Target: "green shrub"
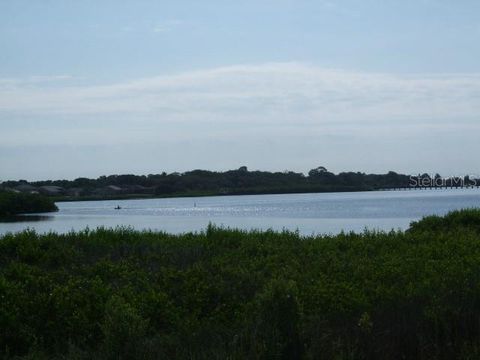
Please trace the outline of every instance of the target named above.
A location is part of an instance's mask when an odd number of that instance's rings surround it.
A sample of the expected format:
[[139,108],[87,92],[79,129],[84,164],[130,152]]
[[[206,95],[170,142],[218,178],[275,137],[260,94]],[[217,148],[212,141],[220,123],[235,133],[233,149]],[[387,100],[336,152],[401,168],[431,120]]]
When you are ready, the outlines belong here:
[[136,308],[132,306],[119,296],[114,296],[106,303],[104,319],[101,327],[104,339],[103,350],[106,359],[133,359],[140,358],[142,347],[142,343],[146,335],[148,322],[140,316]]
[[28,194],[5,191],[0,191],[0,217],[6,217],[20,214],[37,213],[58,211],[58,209],[52,200],[44,196],[36,194]]
[[273,280],[258,297],[257,313],[255,332],[251,335],[255,336],[256,352],[261,358],[270,359],[300,359],[303,355],[303,345],[301,341],[300,328],[300,322],[301,316],[298,302],[296,285],[293,281],[277,280]]
[[480,234],[478,230],[479,210],[465,210],[438,217],[430,217],[416,223],[406,232],[369,232],[331,236],[306,237],[290,232],[228,230],[211,226],[203,233],[174,235],[152,232],[138,232],[128,228],[88,230],[59,235],[53,233],[41,235],[28,231],[0,236],[0,358],[11,359],[229,359],[472,359],[478,357],[480,345]]
[[414,232],[428,231],[443,232],[454,231],[460,229],[469,229],[475,231],[480,232],[480,209],[468,209],[464,210],[453,211],[442,217],[435,215],[426,217],[421,220],[411,223],[409,231]]

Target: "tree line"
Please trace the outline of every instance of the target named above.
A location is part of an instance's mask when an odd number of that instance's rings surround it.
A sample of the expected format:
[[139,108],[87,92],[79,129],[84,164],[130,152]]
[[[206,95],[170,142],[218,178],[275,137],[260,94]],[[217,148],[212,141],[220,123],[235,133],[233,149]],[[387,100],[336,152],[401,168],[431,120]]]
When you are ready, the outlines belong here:
[[14,189],[26,184],[36,187],[60,187],[66,191],[74,189],[77,195],[84,196],[93,195],[110,186],[111,193],[137,194],[146,194],[162,196],[184,195],[245,194],[276,193],[324,192],[337,191],[363,191],[390,188],[408,187],[412,185],[412,179],[425,179],[426,174],[413,177],[391,171],[385,174],[368,174],[361,172],[341,172],[337,174],[329,171],[324,167],[318,167],[309,171],[307,175],[298,172],[288,171],[281,172],[249,171],[245,166],[238,169],[221,172],[202,170],[195,170],[182,173],[177,172],[145,175],[135,175],[131,174],[119,175],[101,176],[95,179],[83,178],[78,178],[74,180],[52,180],[28,182],[24,180],[2,182],[2,187]]

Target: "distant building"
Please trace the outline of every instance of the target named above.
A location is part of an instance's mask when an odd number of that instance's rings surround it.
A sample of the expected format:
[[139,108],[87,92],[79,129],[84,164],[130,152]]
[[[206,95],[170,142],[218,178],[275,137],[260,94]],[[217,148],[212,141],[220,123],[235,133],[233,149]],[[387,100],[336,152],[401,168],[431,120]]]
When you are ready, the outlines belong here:
[[39,189],[36,187],[32,185],[28,184],[24,183],[26,184],[22,184],[15,187],[14,190],[19,191],[17,192],[36,194],[34,193],[38,194],[39,193]]
[[10,187],[3,187],[2,190],[16,193],[20,193],[20,191]]
[[58,195],[62,195],[65,193],[65,189],[63,187],[57,186],[42,186],[38,188],[38,191],[42,194],[52,196]]
[[110,185],[96,190],[95,193],[95,194],[100,195],[114,195],[123,193],[125,191],[122,188],[114,185]]
[[125,193],[132,194],[143,194],[154,193],[155,189],[154,187],[147,187],[140,185],[126,185],[122,187],[122,188]]
[[120,192],[124,190],[120,187],[114,185],[110,185],[105,187],[107,188],[105,189],[115,192]]
[[84,189],[82,188],[76,187],[78,188],[70,188],[66,190],[66,194],[69,196],[77,197],[81,196],[84,191]]

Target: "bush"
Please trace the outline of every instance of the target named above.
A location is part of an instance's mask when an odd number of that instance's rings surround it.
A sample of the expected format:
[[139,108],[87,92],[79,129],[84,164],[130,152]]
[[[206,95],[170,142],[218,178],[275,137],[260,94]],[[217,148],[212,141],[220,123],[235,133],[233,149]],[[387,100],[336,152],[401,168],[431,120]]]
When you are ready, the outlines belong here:
[[6,217],[20,214],[35,213],[50,212],[57,211],[58,209],[54,202],[50,199],[44,196],[36,194],[27,194],[10,192],[4,191],[6,192],[0,192],[0,217]]
[[138,232],[128,228],[87,230],[60,235],[52,233],[43,235],[30,231],[0,236],[0,359],[51,359],[293,359],[470,359],[478,357],[480,346],[480,256],[479,210],[465,210],[416,222],[408,232],[368,232],[333,236],[301,237],[298,233],[227,230],[211,226],[203,233],[176,235],[152,232]]
[[457,231],[459,229],[469,229],[480,233],[480,209],[467,209],[461,210],[453,211],[442,217],[435,215],[426,217],[419,221],[411,223],[409,231],[414,232],[430,231],[439,232]]
[[115,360],[141,358],[142,346],[142,342],[145,337],[148,325],[148,321],[144,320],[138,313],[136,308],[125,302],[124,299],[118,296],[113,296],[107,303],[105,309],[105,316],[101,327],[104,339],[103,350],[106,359],[117,359]]

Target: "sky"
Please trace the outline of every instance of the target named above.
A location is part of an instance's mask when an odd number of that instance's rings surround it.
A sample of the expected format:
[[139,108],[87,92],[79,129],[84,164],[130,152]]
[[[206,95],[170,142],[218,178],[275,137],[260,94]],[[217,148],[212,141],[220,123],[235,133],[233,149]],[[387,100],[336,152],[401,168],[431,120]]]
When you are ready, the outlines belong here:
[[69,179],[114,174],[145,174],[202,169],[221,171],[246,166],[250,169],[304,172],[321,165],[334,172],[353,171],[384,173],[390,170],[409,174],[438,172],[446,176],[480,173],[478,155],[480,148],[480,0],[248,0],[163,1],[131,0],[0,0],[0,181],[10,179]]

